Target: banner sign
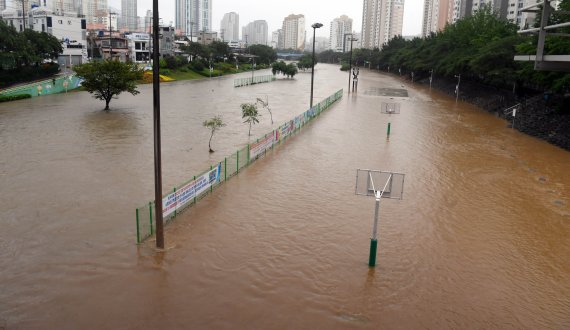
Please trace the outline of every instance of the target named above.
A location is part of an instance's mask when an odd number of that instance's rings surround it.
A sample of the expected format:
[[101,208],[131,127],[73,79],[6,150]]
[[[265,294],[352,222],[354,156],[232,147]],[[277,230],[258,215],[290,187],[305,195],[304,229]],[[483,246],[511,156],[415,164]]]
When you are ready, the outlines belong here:
[[163,217],[166,217],[184,206],[196,197],[220,181],[221,175],[221,164],[217,164],[219,165],[185,185],[175,192],[169,194],[163,198]]
[[250,159],[253,159],[272,147],[274,143],[278,141],[279,132],[276,130],[267,135],[263,138],[256,142],[251,144],[250,147]]
[[296,126],[295,127],[294,121],[289,121],[281,126],[280,131],[280,138],[282,139],[291,134],[294,130]]

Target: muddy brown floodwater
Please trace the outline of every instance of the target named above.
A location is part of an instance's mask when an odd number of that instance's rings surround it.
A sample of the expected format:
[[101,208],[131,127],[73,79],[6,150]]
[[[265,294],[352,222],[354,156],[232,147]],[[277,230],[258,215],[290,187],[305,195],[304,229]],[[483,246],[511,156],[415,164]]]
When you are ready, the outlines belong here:
[[[347,329],[570,329],[570,153],[510,129],[505,121],[431,90],[362,69],[358,94],[347,95],[300,132],[181,215],[166,228],[166,251],[156,252],[152,239],[139,246],[135,244],[135,210],[153,197],[152,86],[142,86],[139,96],[122,95],[111,103],[111,113],[101,112],[103,104],[82,91],[0,104],[0,328],[13,329]],[[276,126],[306,110],[309,100],[310,73],[300,73],[297,78],[235,89],[232,78],[162,84],[164,190],[171,189],[247,144],[247,126],[241,122],[239,104],[268,95]],[[367,267],[374,199],[353,195],[357,167],[405,172],[404,200],[383,200],[380,210],[378,261],[375,270]],[[335,66],[318,64],[315,79],[316,102],[347,85],[347,76]],[[208,132],[200,123],[218,113],[229,124],[214,136],[214,154],[207,153]],[[381,102],[400,102],[402,113],[391,116],[379,113]],[[253,137],[272,129],[268,114],[263,114],[261,124],[254,127]],[[391,123],[391,139],[386,139],[387,122]]]

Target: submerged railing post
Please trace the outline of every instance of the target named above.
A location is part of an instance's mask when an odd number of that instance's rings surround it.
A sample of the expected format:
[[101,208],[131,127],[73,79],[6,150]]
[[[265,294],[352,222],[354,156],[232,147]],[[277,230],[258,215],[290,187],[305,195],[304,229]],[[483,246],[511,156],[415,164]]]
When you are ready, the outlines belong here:
[[136,230],[137,240],[137,244],[140,244],[140,237],[139,214],[139,210],[140,209],[136,208]]

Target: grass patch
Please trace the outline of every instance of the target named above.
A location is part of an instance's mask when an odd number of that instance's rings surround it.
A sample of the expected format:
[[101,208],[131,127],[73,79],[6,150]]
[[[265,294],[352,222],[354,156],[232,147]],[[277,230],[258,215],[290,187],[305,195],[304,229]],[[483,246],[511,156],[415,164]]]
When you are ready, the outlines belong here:
[[17,100],[32,98],[30,94],[17,94],[19,95],[5,96],[0,95],[0,102],[7,102]]
[[203,78],[203,76],[193,71],[189,70],[185,72],[180,70],[171,70],[170,74],[167,76],[175,80],[186,80],[199,79]]

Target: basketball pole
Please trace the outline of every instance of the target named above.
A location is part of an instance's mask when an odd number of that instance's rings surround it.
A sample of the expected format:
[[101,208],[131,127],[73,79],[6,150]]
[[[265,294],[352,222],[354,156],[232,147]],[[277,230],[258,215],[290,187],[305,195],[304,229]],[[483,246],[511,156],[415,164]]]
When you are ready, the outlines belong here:
[[377,237],[378,219],[379,215],[380,199],[381,197],[379,192],[376,192],[376,197],[374,217],[374,221],[372,234],[370,246],[369,265],[369,267],[375,267],[376,263],[377,247]]

